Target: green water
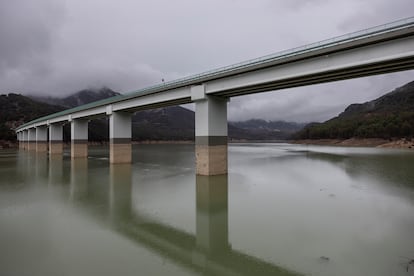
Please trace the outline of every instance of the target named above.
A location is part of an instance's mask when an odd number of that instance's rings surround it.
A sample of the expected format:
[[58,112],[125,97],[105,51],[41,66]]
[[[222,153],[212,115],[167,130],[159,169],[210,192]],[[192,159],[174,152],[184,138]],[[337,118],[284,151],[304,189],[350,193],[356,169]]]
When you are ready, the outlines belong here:
[[61,158],[48,159],[46,155],[14,150],[0,150],[0,276],[51,275],[360,275],[414,275],[414,229],[414,151],[402,150],[305,146],[284,144],[243,144],[229,146],[229,175],[214,177],[196,177],[194,169],[194,145],[135,145],[133,153],[133,165],[108,165],[108,148],[91,147],[89,159],[72,161],[67,153]]

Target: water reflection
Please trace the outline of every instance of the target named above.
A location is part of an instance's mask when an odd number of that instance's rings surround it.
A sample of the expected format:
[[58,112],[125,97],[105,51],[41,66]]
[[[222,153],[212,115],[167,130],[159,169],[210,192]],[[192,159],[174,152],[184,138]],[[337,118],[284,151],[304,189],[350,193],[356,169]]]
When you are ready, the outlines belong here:
[[51,185],[59,185],[63,184],[64,173],[63,172],[63,156],[59,154],[51,154],[49,158],[49,171],[48,184]]
[[[147,275],[296,275],[277,266],[314,275],[411,275],[413,270],[409,262],[414,256],[412,239],[414,202],[412,186],[414,173],[410,168],[414,155],[381,150],[374,151],[333,149],[325,152],[293,146],[289,150],[273,145],[250,147],[230,147],[230,176],[195,176],[189,164],[193,164],[193,156],[190,151],[164,146],[159,152],[157,146],[135,153],[137,162],[131,165],[110,165],[103,158],[77,159],[64,158],[46,159],[31,152],[19,152],[6,157],[0,155],[0,184],[7,188],[0,193],[0,226],[0,244],[8,258],[0,262],[0,275],[27,275],[17,272],[23,256],[24,263],[41,264],[30,275],[55,275],[66,274],[111,275],[116,274],[131,275],[136,272]],[[56,273],[40,273],[49,263]],[[177,150],[182,150],[182,163],[174,159]],[[39,251],[43,244],[49,244],[49,252]],[[144,266],[153,273],[140,271]],[[16,250],[14,255],[9,254],[11,248]],[[10,183],[18,188],[9,189]]]
[[71,167],[70,186],[69,199],[72,201],[82,200],[87,198],[88,192],[88,160],[83,158],[75,158],[71,160]]
[[219,176],[196,176],[196,204],[197,208],[196,217],[196,223],[197,249],[209,254],[221,253],[229,249],[228,232],[228,175],[221,175]]
[[[138,210],[132,209],[132,168],[130,164],[109,165],[108,186],[107,208],[100,208],[99,211],[106,213],[106,220],[104,214],[98,215],[94,214],[94,219],[101,216],[104,221],[108,221],[111,228],[118,233],[141,246],[147,247],[172,261],[196,272],[201,272],[207,275],[298,275],[259,259],[231,249],[228,236],[228,176],[195,176],[196,182],[196,234],[193,235],[164,223],[160,222],[149,216],[142,216]],[[80,201],[73,201],[76,205],[85,208],[85,213],[90,213],[87,209],[91,206],[90,202],[95,201],[94,190],[89,187],[95,182],[88,175],[88,168],[87,161],[72,160],[70,199],[84,199]],[[101,189],[106,185],[100,185]]]
[[109,180],[110,178],[109,187],[109,214],[111,221],[117,221],[130,218],[131,211],[132,191],[132,169],[131,164],[111,164],[110,167]]
[[121,166],[111,166],[111,193],[110,202],[111,216],[120,216],[115,219],[118,231],[137,242],[145,245],[176,262],[198,271],[213,275],[297,275],[274,265],[231,249],[228,239],[228,175],[211,177],[201,176],[196,176],[196,235],[192,235],[168,225],[157,222],[153,219],[139,217],[135,210],[131,210],[130,189],[130,167]]

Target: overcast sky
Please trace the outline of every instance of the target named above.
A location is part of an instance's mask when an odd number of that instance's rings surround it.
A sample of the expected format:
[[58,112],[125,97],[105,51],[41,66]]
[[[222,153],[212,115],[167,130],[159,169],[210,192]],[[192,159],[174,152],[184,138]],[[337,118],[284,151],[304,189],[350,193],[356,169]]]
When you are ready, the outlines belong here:
[[[385,23],[414,15],[413,0],[243,0],[153,0],[149,1],[131,0],[0,0],[0,94],[13,93],[62,96],[85,88],[107,86],[121,93],[128,92],[161,82],[162,78],[170,80],[223,66]],[[339,113],[349,104],[373,99],[409,81],[414,80],[414,70],[392,74],[278,91],[233,98],[229,104],[229,120],[239,120],[261,118],[273,120],[312,121],[323,121]]]

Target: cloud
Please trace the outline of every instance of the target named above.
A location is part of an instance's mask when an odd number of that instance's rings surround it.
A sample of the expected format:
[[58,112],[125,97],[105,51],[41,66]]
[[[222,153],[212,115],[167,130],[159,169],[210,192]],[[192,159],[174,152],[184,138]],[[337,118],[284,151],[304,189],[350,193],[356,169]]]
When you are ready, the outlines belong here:
[[50,66],[49,61],[51,49],[60,24],[63,17],[63,7],[54,1],[33,1],[16,0],[12,1],[0,1],[0,77],[3,84],[6,83],[6,86],[13,87],[13,82],[23,81],[25,76],[32,75],[39,77],[46,76],[50,71]]
[[[0,0],[0,93],[21,92],[27,94],[42,94],[65,95],[87,87],[107,86],[121,92],[127,92],[158,83],[163,79],[167,81],[328,38],[411,15],[410,0],[374,0],[358,1],[301,0],[283,1],[214,0],[206,1],[178,0],[173,2],[163,0],[145,1],[125,0],[121,2],[94,0],[18,0],[10,1]],[[391,83],[399,85],[413,77],[412,72],[271,92],[232,99],[229,108],[229,119],[246,119],[250,117],[305,121],[326,119],[338,113],[347,105],[355,101],[365,101],[390,90]]]

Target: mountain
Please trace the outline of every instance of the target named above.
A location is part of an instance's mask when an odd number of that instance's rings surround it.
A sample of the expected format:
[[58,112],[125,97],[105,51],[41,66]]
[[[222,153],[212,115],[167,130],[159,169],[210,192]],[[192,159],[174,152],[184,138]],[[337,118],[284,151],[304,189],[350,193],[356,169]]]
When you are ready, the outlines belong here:
[[[194,140],[194,112],[179,106],[168,107],[141,111],[135,113],[132,118],[132,132],[133,140],[137,141],[150,140]],[[276,140],[285,139],[295,132],[304,127],[304,124],[300,124],[278,121],[275,122],[256,119],[242,122],[229,122],[229,138],[235,140]],[[93,89],[83,90],[64,98],[44,97],[33,97],[34,99],[52,104],[64,106],[70,108],[120,94],[108,88]],[[108,123],[106,119],[91,120],[90,127],[89,140],[94,141],[108,140]],[[66,130],[65,140],[69,141],[69,130]]]
[[194,122],[195,116],[194,112],[180,106],[171,106],[169,107],[140,111],[133,115],[132,119],[133,129],[132,127],[133,135],[133,139],[138,141],[143,140],[194,140],[195,131],[194,130]]
[[40,102],[49,103],[47,104],[62,106],[67,108],[71,108],[89,103],[111,97],[116,96],[121,94],[105,87],[98,89],[85,89],[77,92],[69,96],[61,98],[48,96],[47,97],[37,96],[28,96],[36,101]]
[[15,141],[16,137],[15,133],[13,129],[20,125],[24,123],[40,117],[60,111],[64,110],[65,108],[60,106],[52,105],[35,101],[27,97],[17,94],[11,93],[7,95],[0,95],[0,140]]
[[[72,95],[63,98],[51,97],[40,97],[36,96],[26,97],[18,94],[0,95],[0,103],[2,107],[0,113],[0,140],[14,141],[16,139],[13,129],[17,126],[23,123],[55,112],[111,97],[119,95],[120,94],[108,88],[102,88],[100,89],[87,89],[77,92]],[[136,141],[151,140],[194,140],[195,133],[194,126],[195,115],[193,111],[187,109],[180,106],[169,107],[147,110],[136,112],[132,118],[132,139]],[[229,138],[232,140],[277,140],[284,139],[304,126],[300,124],[278,121],[275,122],[256,119],[242,122],[229,122]],[[89,141],[108,141],[108,137],[109,127],[107,118],[91,120],[89,124]],[[64,141],[70,142],[70,124],[64,125]]]
[[282,140],[286,139],[292,135],[305,127],[305,124],[301,123],[288,122],[282,121],[268,121],[261,119],[252,119],[247,121],[235,122],[229,122],[229,136],[234,139],[264,140]]
[[[179,106],[168,107],[137,112],[133,117],[133,138],[136,140],[194,140],[195,133],[194,126],[195,115],[193,111],[184,108]],[[304,127],[304,125],[300,124],[279,121],[275,122],[256,119],[242,122],[228,122],[228,135],[231,140],[278,140],[285,139],[295,132]]]
[[414,81],[398,88],[383,96],[371,101],[361,104],[353,104],[349,106],[338,116],[323,123],[311,123],[292,137],[296,139],[337,139],[360,138],[381,138],[385,139],[396,138],[411,138],[414,134]]

